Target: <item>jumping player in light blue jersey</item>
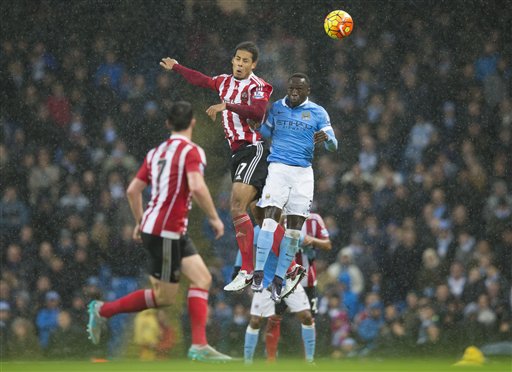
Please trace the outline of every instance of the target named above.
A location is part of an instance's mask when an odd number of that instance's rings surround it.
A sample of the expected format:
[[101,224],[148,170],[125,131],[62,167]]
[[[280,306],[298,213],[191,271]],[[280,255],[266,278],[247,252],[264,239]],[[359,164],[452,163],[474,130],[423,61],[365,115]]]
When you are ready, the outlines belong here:
[[[264,137],[272,139],[271,152],[267,159],[270,164],[267,178],[258,206],[264,209],[264,219],[257,243],[256,260],[252,288],[255,292],[263,291],[263,270],[274,240],[283,235],[275,232],[281,228],[279,222],[282,212],[286,214],[288,222],[284,235],[286,249],[281,250],[271,288],[271,298],[277,303],[281,301],[282,286],[288,269],[298,249],[298,244],[303,223],[309,215],[314,191],[314,176],[311,164],[316,144],[324,143],[324,147],[329,151],[337,151],[338,144],[331,126],[329,116],[324,108],[308,100],[310,89],[310,82],[307,74],[295,73],[288,80],[287,96],[272,105],[266,121],[261,125],[254,125]],[[298,284],[291,280],[286,283],[292,285]],[[291,292],[288,287],[283,293]]]

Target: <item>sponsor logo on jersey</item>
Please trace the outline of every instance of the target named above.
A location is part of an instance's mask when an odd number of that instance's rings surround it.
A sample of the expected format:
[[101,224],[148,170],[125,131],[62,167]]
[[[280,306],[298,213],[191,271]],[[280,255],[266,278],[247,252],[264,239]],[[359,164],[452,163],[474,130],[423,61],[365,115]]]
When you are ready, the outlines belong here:
[[276,124],[278,127],[282,127],[284,129],[295,130],[300,131],[309,130],[314,127],[313,126],[313,125],[303,122],[296,120],[288,120],[286,119],[282,120],[278,119]]

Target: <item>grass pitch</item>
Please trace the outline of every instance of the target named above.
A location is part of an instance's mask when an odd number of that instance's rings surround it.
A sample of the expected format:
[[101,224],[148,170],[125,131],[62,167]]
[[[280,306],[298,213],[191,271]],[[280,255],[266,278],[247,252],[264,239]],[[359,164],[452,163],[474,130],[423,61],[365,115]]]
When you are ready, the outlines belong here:
[[281,372],[316,371],[337,371],[342,372],[363,371],[373,372],[390,371],[432,372],[451,371],[482,371],[493,372],[497,371],[512,372],[512,358],[502,358],[488,361],[483,367],[457,367],[451,366],[456,360],[446,359],[394,359],[379,360],[375,359],[361,360],[336,360],[326,359],[317,361],[315,366],[306,365],[302,360],[292,359],[280,360],[275,363],[270,364],[264,361],[257,361],[251,365],[247,366],[241,361],[222,364],[208,364],[179,359],[165,361],[145,362],[135,360],[111,361],[104,363],[95,363],[83,361],[71,361],[11,362],[1,362],[0,367],[0,372],[124,372],[139,371],[158,372],[163,371],[167,372],[196,371],[205,372],[216,371],[229,372],[233,371],[250,372],[261,371],[268,372],[277,371]]

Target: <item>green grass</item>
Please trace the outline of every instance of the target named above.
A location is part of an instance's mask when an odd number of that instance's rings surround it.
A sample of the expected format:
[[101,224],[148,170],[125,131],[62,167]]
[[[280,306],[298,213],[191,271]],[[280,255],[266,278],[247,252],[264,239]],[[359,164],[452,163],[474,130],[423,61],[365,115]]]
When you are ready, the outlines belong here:
[[454,360],[446,359],[433,359],[421,359],[366,360],[320,360],[316,362],[316,366],[309,366],[301,360],[280,360],[276,363],[270,365],[264,361],[256,361],[253,365],[247,366],[240,362],[234,362],[226,364],[207,364],[189,361],[181,359],[153,362],[131,361],[112,361],[105,363],[94,363],[82,361],[40,362],[2,362],[0,366],[0,372],[29,372],[33,371],[42,372],[89,372],[109,372],[113,371],[126,372],[134,371],[163,372],[198,371],[202,372],[217,371],[227,372],[234,371],[262,371],[266,372],[277,371],[283,372],[288,371],[337,371],[341,372],[362,371],[405,371],[417,372],[428,371],[438,372],[445,371],[504,371],[508,372],[512,371],[512,359],[508,358],[493,359],[481,367],[453,367]]

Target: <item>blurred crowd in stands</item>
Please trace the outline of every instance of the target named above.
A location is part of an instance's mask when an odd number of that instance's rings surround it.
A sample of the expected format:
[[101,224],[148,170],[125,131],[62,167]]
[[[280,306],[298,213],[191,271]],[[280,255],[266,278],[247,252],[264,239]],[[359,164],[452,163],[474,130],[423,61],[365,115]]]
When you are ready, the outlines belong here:
[[[469,345],[490,346],[512,340],[512,79],[510,23],[485,23],[477,34],[475,22],[493,15],[474,11],[482,1],[449,9],[433,2],[428,9],[417,9],[413,3],[360,5],[348,10],[355,19],[355,32],[345,41],[330,41],[320,26],[329,9],[298,0],[275,11],[256,1],[241,2],[241,10],[224,9],[211,2],[170,2],[164,12],[157,6],[134,10],[124,3],[99,2],[94,6],[48,1],[34,4],[25,0],[8,11],[0,42],[1,125],[0,162],[0,230],[1,234],[0,323],[2,358],[72,358],[119,355],[128,342],[140,345],[140,358],[165,358],[176,344],[178,330],[170,326],[169,318],[182,316],[154,311],[142,316],[117,316],[111,320],[109,337],[97,348],[90,347],[85,331],[87,301],[94,298],[115,299],[135,289],[144,280],[144,250],[130,239],[133,223],[124,192],[147,150],[166,138],[163,123],[166,109],[177,97],[193,101],[200,111],[215,102],[215,96],[204,94],[157,68],[160,58],[170,55],[184,64],[212,75],[229,72],[232,49],[240,40],[255,40],[262,51],[256,73],[275,87],[271,101],[284,97],[287,77],[296,70],[311,75],[313,100],[327,108],[341,145],[335,156],[317,151],[315,164],[316,186],[313,210],[324,218],[333,243],[332,251],[318,253],[319,313],[316,317],[319,355],[341,357],[421,353],[455,353]],[[211,245],[202,248],[215,278],[210,297],[209,340],[223,352],[241,356],[250,300],[250,291],[234,295],[221,289],[230,278],[236,247],[228,206],[229,181],[216,192],[218,210],[226,222],[226,236],[216,242],[202,221],[191,221],[191,230],[201,233]],[[301,355],[299,325],[289,316],[282,324],[281,355]],[[14,21],[22,14],[47,27],[27,29],[27,23]],[[225,178],[226,165],[208,170],[211,180]],[[206,152],[227,150],[220,133],[214,148],[205,146]],[[201,138],[201,123],[195,133],[199,144],[208,141]],[[136,322],[128,334],[122,330]]]

